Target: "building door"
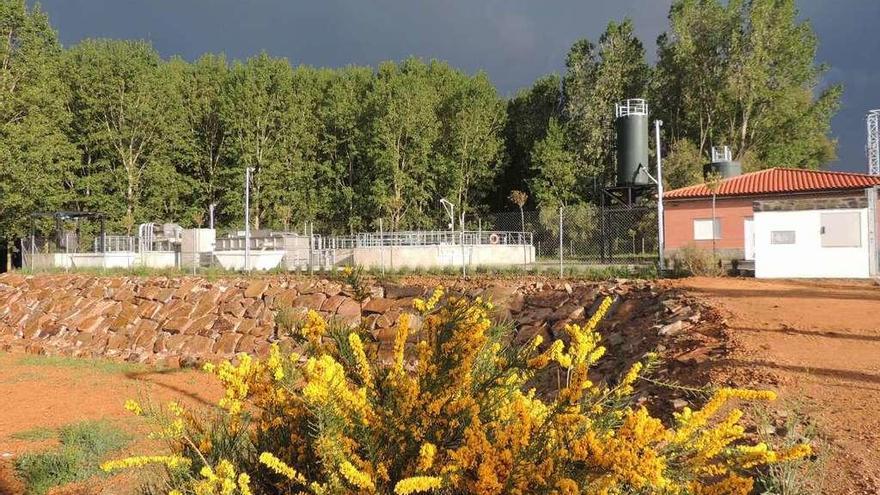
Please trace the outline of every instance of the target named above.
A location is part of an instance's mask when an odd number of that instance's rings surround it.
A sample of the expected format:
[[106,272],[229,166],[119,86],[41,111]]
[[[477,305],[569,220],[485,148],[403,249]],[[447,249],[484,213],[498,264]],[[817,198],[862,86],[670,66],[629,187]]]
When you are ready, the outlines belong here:
[[754,221],[752,217],[744,219],[744,258],[747,260],[755,260],[755,244],[754,225]]

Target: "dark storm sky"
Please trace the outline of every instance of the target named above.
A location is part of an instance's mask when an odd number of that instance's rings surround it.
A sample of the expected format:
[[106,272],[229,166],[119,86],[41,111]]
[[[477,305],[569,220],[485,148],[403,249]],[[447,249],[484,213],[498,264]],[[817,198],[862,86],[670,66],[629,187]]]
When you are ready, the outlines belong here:
[[[384,60],[396,60],[411,55],[445,60],[467,71],[485,70],[504,95],[509,95],[547,72],[561,72],[566,51],[576,38],[596,39],[608,21],[630,16],[653,61],[656,37],[667,27],[666,13],[671,0],[316,0],[308,2],[289,0],[42,0],[65,46],[90,37],[137,38],[150,40],[163,56],[178,55],[190,60],[205,52],[225,52],[229,58],[245,58],[266,49],[271,55],[288,57],[293,63],[335,67],[350,64],[373,65]],[[839,138],[839,160],[832,169],[864,172],[865,113],[869,108],[880,108],[880,0],[799,0],[801,16],[811,20],[820,42],[818,60],[831,66],[825,82],[841,82],[846,86],[841,110],[833,121],[833,134]]]

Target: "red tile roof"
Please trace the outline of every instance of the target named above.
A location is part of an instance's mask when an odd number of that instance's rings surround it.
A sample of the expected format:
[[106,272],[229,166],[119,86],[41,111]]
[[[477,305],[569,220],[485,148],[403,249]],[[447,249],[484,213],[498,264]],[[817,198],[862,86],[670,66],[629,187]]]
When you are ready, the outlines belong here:
[[[820,191],[831,191],[859,189],[880,185],[880,176],[852,173],[783,168],[771,168],[722,180],[715,197],[764,195],[769,194]],[[667,191],[663,197],[667,199],[696,198],[711,197],[712,193],[705,183]]]

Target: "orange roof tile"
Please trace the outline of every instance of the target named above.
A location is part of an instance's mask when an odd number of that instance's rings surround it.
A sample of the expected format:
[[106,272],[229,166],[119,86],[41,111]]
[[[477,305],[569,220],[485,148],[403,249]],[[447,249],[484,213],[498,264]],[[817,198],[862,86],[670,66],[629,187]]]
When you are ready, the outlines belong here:
[[[736,196],[747,196],[782,193],[860,189],[880,185],[880,176],[852,173],[784,168],[771,168],[722,180],[715,197]],[[705,183],[668,191],[663,196],[667,199],[678,199],[711,197],[712,193]]]

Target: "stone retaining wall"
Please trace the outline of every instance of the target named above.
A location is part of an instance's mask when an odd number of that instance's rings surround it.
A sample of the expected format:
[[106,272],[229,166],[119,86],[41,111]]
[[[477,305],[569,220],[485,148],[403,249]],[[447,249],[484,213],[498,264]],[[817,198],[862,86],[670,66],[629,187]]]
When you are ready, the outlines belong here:
[[[213,281],[195,277],[102,277],[78,274],[26,276],[13,273],[0,275],[0,349],[80,356],[101,356],[137,362],[172,364],[185,364],[228,357],[240,351],[264,356],[273,341],[292,345],[292,340],[277,329],[276,314],[283,308],[292,308],[295,317],[311,308],[348,324],[363,324],[373,335],[380,355],[389,351],[397,318],[402,311],[413,312],[412,300],[429,292],[432,288],[419,285],[376,285],[369,287],[370,295],[362,301],[356,300],[352,291],[339,282],[323,279],[295,277],[238,278]],[[662,309],[655,285],[645,282],[624,282],[612,283],[551,284],[542,282],[454,286],[449,290],[490,299],[496,304],[498,320],[511,319],[516,330],[511,339],[521,343],[540,333],[548,340],[560,336],[565,323],[587,320],[603,295],[620,295],[605,325],[609,342],[619,344],[625,339],[613,331],[617,322],[643,315],[655,322]]]

